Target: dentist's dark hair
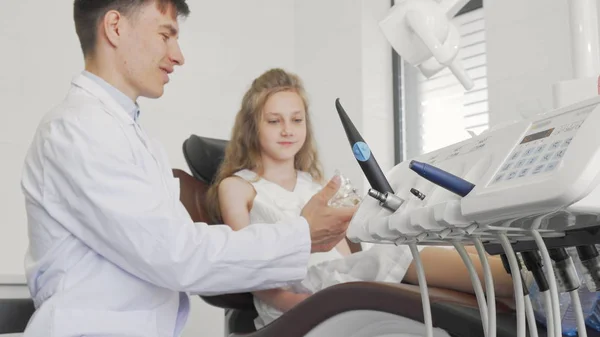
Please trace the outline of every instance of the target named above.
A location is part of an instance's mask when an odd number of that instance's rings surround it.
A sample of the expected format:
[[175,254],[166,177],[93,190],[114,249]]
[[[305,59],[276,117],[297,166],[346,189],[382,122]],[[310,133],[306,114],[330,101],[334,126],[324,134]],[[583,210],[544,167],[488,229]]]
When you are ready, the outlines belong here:
[[187,17],[190,12],[189,8],[185,0],[74,0],[74,19],[76,31],[84,56],[92,54],[97,41],[97,35],[98,25],[108,11],[115,10],[126,16],[134,15],[142,7],[150,2],[154,2],[162,13],[166,13],[172,7],[175,17]]

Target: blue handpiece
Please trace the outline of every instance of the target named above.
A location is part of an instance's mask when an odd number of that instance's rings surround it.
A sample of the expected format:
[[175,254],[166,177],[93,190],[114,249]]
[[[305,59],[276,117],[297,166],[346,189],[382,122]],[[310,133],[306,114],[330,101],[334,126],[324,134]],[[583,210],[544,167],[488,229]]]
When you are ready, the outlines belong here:
[[463,179],[429,164],[416,161],[411,161],[408,167],[422,177],[439,186],[462,197],[468,195],[475,186],[475,185]]

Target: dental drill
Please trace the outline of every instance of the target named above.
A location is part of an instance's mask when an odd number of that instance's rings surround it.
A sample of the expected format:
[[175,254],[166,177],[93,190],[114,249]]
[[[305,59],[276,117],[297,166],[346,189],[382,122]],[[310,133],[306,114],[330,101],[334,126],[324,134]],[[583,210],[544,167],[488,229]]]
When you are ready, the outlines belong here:
[[586,245],[584,246],[577,246],[576,249],[580,260],[586,272],[584,275],[585,277],[585,282],[587,285],[589,290],[595,292],[600,290],[600,257],[597,248],[593,245]]
[[550,258],[554,261],[557,272],[556,276],[562,289],[570,295],[571,299],[571,304],[575,311],[577,322],[577,326],[578,336],[583,337],[587,336],[586,326],[578,291],[580,284],[579,278],[572,259],[565,248],[556,248],[549,250]]
[[537,337],[537,327],[533,308],[529,294],[529,290],[526,283],[522,273],[521,272],[522,268],[521,260],[517,257],[516,259],[517,263],[518,275],[515,275],[511,268],[510,263],[506,254],[501,254],[500,256],[504,267],[507,273],[513,277],[518,277],[521,279],[524,304],[527,323],[529,327],[530,337]]
[[546,321],[547,335],[550,337],[554,336],[554,326],[552,322],[553,318],[551,304],[552,306],[548,282],[543,271],[543,264],[538,251],[527,251],[520,253],[526,268],[532,275],[540,293],[543,294],[546,317]]

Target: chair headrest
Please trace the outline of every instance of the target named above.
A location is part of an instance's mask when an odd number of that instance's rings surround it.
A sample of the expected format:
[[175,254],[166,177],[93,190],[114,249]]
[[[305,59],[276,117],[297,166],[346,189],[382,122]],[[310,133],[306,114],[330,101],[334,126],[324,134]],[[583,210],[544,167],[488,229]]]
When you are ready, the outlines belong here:
[[201,137],[196,135],[191,135],[183,144],[183,154],[193,176],[198,179],[208,184],[212,183],[213,180],[224,157],[225,149],[228,143],[229,142],[225,140],[205,137]]

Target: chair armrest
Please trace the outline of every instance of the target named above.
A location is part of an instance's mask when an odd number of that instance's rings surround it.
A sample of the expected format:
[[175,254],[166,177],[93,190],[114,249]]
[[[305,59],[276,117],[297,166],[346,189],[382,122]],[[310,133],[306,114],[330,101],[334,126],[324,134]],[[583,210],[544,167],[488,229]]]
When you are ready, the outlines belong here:
[[253,299],[253,295],[250,293],[237,293],[233,294],[229,294],[210,296],[200,296],[205,302],[213,306],[218,307],[224,309],[230,309],[248,311],[255,311]]
[[[415,321],[423,322],[423,316],[421,296],[418,286],[406,284],[393,284],[370,282],[352,282],[333,286],[317,292],[270,324],[256,332],[245,334],[233,334],[229,337],[273,337],[277,336],[298,337],[304,336],[317,325],[341,313],[358,310],[370,310],[394,314],[411,319]],[[440,321],[440,315],[436,315],[436,304],[451,305],[474,310],[478,310],[477,300],[473,295],[445,289],[429,288],[429,292],[434,326],[446,324],[447,318]],[[499,314],[511,312],[509,308],[499,303],[497,311]],[[480,335],[484,335],[480,324]]]
[[0,301],[0,334],[22,333],[35,310],[33,300],[29,298],[2,298]]

